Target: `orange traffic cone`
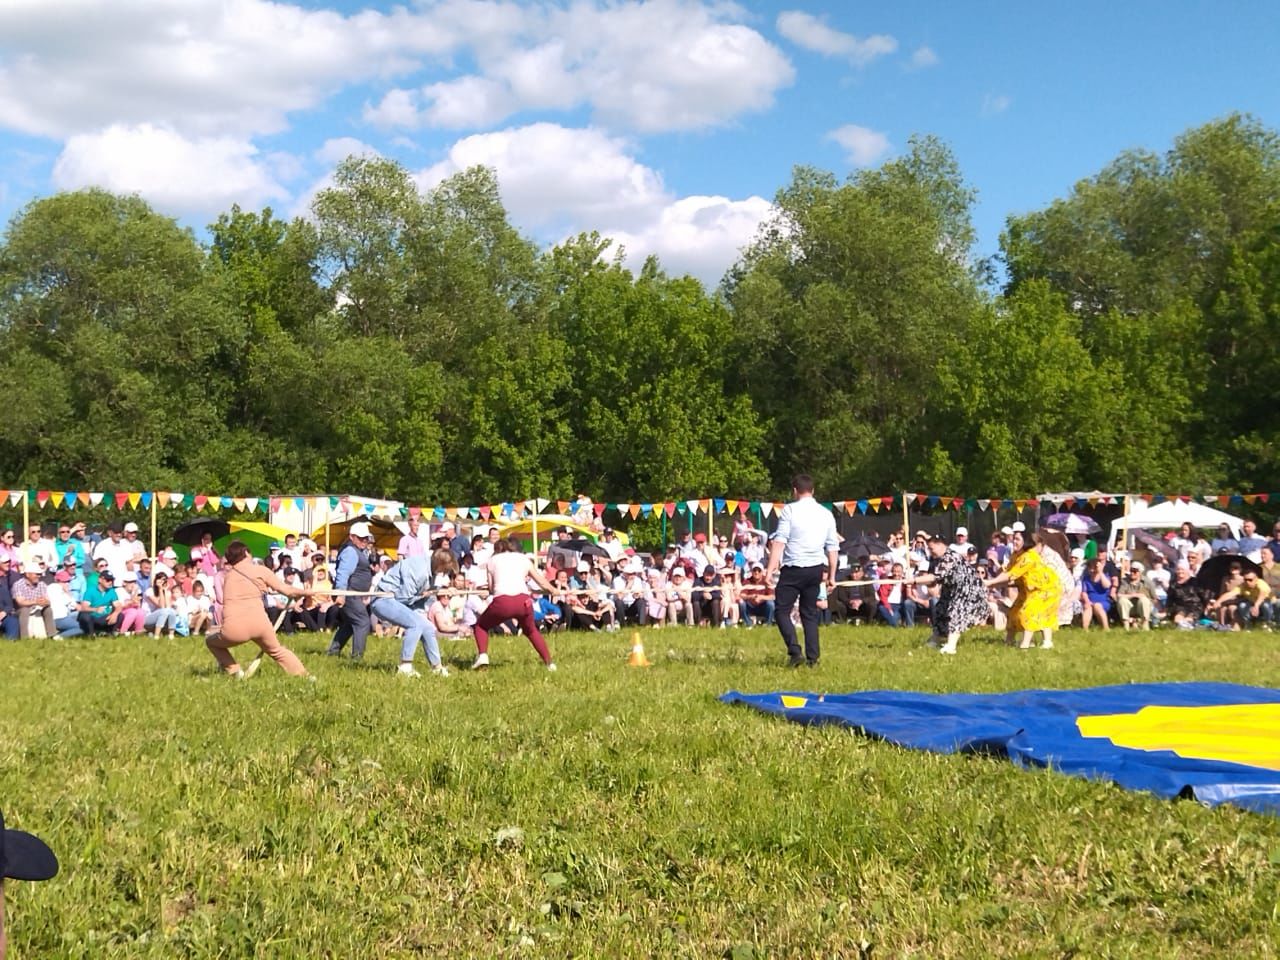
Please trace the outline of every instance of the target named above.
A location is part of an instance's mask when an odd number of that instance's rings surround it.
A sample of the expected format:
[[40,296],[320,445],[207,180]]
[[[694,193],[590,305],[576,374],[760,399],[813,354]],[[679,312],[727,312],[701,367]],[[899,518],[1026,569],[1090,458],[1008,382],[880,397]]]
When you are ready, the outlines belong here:
[[646,657],[643,644],[641,640],[639,632],[633,632],[632,637],[632,647],[630,655],[627,662],[628,666],[635,667],[647,667],[651,665]]

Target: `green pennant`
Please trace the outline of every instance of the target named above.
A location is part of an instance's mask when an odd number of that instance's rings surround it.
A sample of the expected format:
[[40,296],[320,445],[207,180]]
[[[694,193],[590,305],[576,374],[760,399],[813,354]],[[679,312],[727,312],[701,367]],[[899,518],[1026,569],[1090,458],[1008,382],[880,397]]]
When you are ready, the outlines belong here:
[[977,510],[977,503],[976,498],[972,499],[966,499],[964,503],[964,508],[968,511]]
[[186,493],[183,497],[182,504],[184,508],[189,509],[194,506],[195,495],[192,493]]
[[688,508],[685,502],[681,501],[676,501],[676,511],[678,515],[683,516],[687,515],[688,511]]

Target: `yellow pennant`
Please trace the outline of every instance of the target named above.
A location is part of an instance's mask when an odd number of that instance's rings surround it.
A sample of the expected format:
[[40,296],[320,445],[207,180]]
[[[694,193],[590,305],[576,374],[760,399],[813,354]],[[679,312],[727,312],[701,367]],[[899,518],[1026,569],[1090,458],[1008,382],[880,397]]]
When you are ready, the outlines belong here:
[[141,492],[130,492],[128,495],[128,501],[131,507],[135,509],[137,508],[141,500]]

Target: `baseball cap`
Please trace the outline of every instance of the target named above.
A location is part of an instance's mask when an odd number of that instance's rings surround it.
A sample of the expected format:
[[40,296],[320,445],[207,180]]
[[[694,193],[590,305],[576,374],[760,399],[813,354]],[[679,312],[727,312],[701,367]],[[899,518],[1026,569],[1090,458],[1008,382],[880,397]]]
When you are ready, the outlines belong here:
[[177,556],[176,551],[171,547],[166,547],[159,555],[167,560],[176,560]]
[[48,880],[58,873],[58,861],[50,848],[40,839],[29,833],[5,828],[3,814],[0,814],[0,878],[33,881]]
[[968,534],[967,527],[961,526],[956,528],[955,533],[956,536],[967,536]]
[[687,575],[683,567],[676,565],[671,571],[670,576],[674,578],[675,576],[683,577]]
[[124,532],[135,532],[135,533],[139,531],[138,525],[132,521],[125,524],[124,528]]
[[1006,525],[1001,528],[1001,533],[1006,536],[1011,535],[1013,531],[1011,527]]
[[603,534],[611,534],[615,531],[610,527],[603,527]]
[[1145,566],[1141,562],[1137,561],[1132,561],[1130,565],[1130,570],[1136,570],[1139,572],[1145,571]]
[[699,532],[694,535],[695,542],[702,543],[706,542],[707,537],[705,533]]
[[588,562],[583,561],[578,563],[576,568],[577,572],[584,573],[589,572],[591,568]]
[[1083,559],[1084,555],[1084,550],[1080,547],[1076,547],[1071,550],[1071,557],[1078,559]]
[[361,521],[352,524],[349,530],[349,536],[354,537],[358,537],[362,539],[372,539],[372,535],[368,523]]
[[69,583],[72,578],[71,574],[64,570],[58,572],[55,576],[55,581],[62,583]]
[[122,582],[137,582],[137,577],[136,572],[132,571],[126,571],[122,577]]
[[1021,521],[1017,521],[1013,523],[1011,528],[1012,532],[1025,532],[1026,528],[1025,524]]

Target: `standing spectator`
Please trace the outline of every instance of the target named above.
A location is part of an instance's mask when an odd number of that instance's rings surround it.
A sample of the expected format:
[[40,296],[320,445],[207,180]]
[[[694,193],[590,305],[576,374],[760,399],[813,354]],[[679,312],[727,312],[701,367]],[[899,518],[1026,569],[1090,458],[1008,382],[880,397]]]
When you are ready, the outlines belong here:
[[72,537],[72,525],[63,523],[58,526],[57,539],[53,542],[59,569],[66,565],[66,559],[70,555],[76,568],[83,567],[86,558],[85,547],[83,541]]
[[1218,526],[1216,537],[1211,542],[1211,555],[1236,554],[1240,553],[1238,540],[1232,535],[1230,528],[1225,522]]
[[54,571],[57,565],[57,552],[51,540],[44,538],[40,523],[31,523],[28,529],[28,536],[19,549],[21,569],[25,571],[28,567],[34,568],[41,577],[46,571]]
[[428,543],[420,536],[421,520],[420,516],[411,514],[408,520],[408,532],[401,537],[397,547],[397,559],[401,561],[414,557],[428,557]]
[[17,569],[20,564],[20,555],[15,543],[15,532],[10,528],[6,528],[0,534],[0,557],[7,557],[13,569]]
[[217,572],[220,558],[214,545],[212,535],[207,532],[202,536],[200,545],[191,548],[190,558],[196,565],[200,576],[206,578],[205,583],[207,589],[210,585]]
[[1268,543],[1265,539],[1258,535],[1255,522],[1251,519],[1245,519],[1242,523],[1242,530],[1237,542],[1238,553],[1256,563],[1260,563],[1260,550]]
[[28,639],[31,635],[30,624],[33,617],[42,619],[44,626],[44,636],[51,639],[56,635],[55,619],[47,588],[43,580],[43,571],[38,565],[38,560],[24,567],[23,576],[12,585],[12,600],[18,612],[19,630],[20,637]]
[[129,522],[124,525],[124,541],[129,544],[132,554],[133,569],[136,570],[139,563],[147,554],[147,549],[139,538],[139,529],[137,523]]
[[93,552],[94,561],[105,561],[111,573],[114,582],[122,582],[124,575],[132,568],[134,552],[132,546],[124,540],[123,525],[118,521],[113,521],[107,528],[108,537],[98,543]]

